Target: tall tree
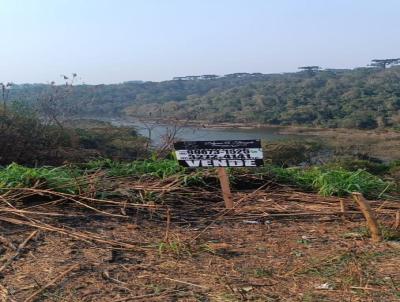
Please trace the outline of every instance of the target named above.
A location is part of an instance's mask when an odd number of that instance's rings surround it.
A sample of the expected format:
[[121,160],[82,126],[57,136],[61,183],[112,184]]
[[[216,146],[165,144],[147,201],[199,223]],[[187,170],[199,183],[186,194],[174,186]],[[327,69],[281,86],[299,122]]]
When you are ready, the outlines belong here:
[[10,82],[6,83],[0,83],[2,99],[3,103],[3,109],[4,115],[6,112],[6,104],[8,100],[9,94],[9,90],[13,84]]
[[207,80],[216,79],[218,78],[218,75],[208,74],[207,75],[203,75],[201,76],[202,78]]
[[389,66],[396,65],[400,63],[400,58],[395,58],[391,59],[373,59],[371,64],[370,65],[370,66],[379,67],[383,69],[385,69]]
[[307,72],[307,74],[312,75],[314,75],[317,71],[321,70],[321,67],[317,66],[302,66],[297,68],[303,71]]

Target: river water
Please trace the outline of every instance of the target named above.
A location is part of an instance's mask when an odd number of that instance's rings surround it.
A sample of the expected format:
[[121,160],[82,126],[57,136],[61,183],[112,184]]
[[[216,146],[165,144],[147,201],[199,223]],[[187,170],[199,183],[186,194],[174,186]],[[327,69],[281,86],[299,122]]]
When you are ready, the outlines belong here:
[[[279,133],[279,128],[253,128],[249,129],[233,128],[211,128],[186,126],[179,129],[177,137],[182,140],[229,140],[258,139],[262,139],[265,141],[276,141],[288,139],[299,138],[303,139],[306,137],[303,136],[283,134]],[[136,120],[131,121],[118,119],[107,120],[117,126],[132,126],[143,136],[148,137],[149,135],[148,127],[140,121]],[[151,138],[154,145],[158,145],[162,140],[163,135],[165,135],[167,128],[172,126],[164,125],[158,125],[151,130]]]

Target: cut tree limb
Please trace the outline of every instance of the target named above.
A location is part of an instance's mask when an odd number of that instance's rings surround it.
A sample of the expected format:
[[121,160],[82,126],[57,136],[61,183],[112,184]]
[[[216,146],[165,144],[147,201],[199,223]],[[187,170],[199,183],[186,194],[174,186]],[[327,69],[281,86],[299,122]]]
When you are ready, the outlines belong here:
[[380,232],[377,221],[373,212],[369,204],[364,198],[361,193],[355,192],[353,192],[352,195],[354,199],[357,203],[365,218],[367,222],[367,224],[371,234],[371,238],[373,242],[378,242],[382,241],[382,236],[381,238]]
[[343,199],[340,199],[340,209],[342,213],[343,211],[343,214],[346,210],[345,203]]
[[342,214],[342,219],[345,220],[346,209],[345,202],[343,199],[340,199],[340,210]]

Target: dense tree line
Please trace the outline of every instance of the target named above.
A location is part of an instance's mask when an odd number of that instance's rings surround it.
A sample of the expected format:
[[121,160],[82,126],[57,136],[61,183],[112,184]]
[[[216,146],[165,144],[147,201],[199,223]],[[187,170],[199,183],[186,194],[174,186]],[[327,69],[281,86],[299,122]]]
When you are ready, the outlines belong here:
[[[322,70],[312,65],[312,70],[302,67],[303,71],[283,74],[237,73],[219,77],[214,75],[178,77],[171,81],[157,82],[130,82],[108,85],[76,85],[61,105],[69,115],[84,116],[118,116],[126,114],[139,116],[193,118],[215,122],[255,122],[279,125],[312,125],[330,127],[341,127],[370,129],[380,127],[400,127],[400,66],[395,66],[384,68],[358,68],[351,70],[326,69]],[[49,90],[49,85],[39,84],[13,85],[9,98],[36,104],[39,96]]]

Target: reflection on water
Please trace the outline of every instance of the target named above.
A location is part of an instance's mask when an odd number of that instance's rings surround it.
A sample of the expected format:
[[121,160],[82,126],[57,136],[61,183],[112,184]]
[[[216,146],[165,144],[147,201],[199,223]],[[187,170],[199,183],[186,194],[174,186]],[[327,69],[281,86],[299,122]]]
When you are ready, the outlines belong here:
[[[274,141],[299,137],[294,135],[281,134],[278,132],[278,128],[265,128],[243,129],[234,128],[222,129],[214,128],[194,127],[181,127],[177,135],[178,138],[184,140],[212,140],[257,139],[261,139],[269,141]],[[114,125],[119,126],[134,126],[141,135],[148,137],[148,129],[141,121],[130,121],[113,119],[109,121]],[[159,144],[168,127],[167,125],[158,125],[151,130],[151,137],[154,145]]]

